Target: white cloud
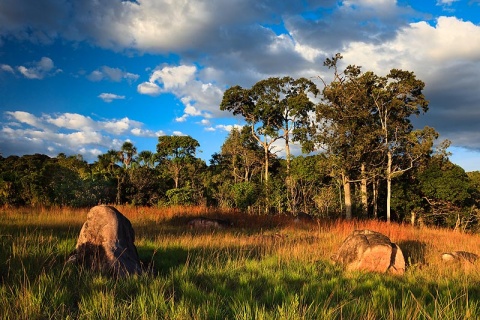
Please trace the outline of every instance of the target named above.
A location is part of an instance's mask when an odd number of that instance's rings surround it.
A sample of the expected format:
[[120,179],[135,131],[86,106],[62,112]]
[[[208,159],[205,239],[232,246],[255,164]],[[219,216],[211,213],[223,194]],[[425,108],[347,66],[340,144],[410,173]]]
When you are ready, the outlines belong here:
[[172,93],[181,101],[184,106],[184,115],[175,119],[178,122],[184,122],[190,116],[198,116],[211,117],[211,113],[219,114],[219,106],[224,92],[218,87],[211,83],[205,83],[198,79],[198,71],[195,66],[188,65],[168,66],[157,67],[152,73],[148,82],[144,82],[137,86],[138,93],[154,96],[164,93]]
[[126,132],[131,128],[134,127],[142,125],[138,122],[130,120],[127,116],[125,118],[118,120],[112,120],[104,122],[101,122],[103,129],[110,133],[118,135],[122,134]]
[[206,119],[203,119],[199,122],[203,125],[206,126],[210,126],[211,124],[210,120]]
[[448,5],[446,6],[453,5],[451,4],[460,0],[437,0],[437,5],[441,6],[444,5]]
[[162,131],[156,132],[154,132],[150,130],[145,130],[137,127],[137,128],[132,129],[131,132],[134,136],[143,137],[157,137],[161,135],[163,135],[163,133]]
[[50,115],[44,115],[41,120],[47,123],[54,124],[56,127],[74,130],[96,130],[97,124],[90,117],[86,117],[82,115],[74,113],[66,113],[52,116]]
[[18,65],[17,69],[22,75],[29,79],[42,79],[47,76],[53,75],[53,74],[61,72],[61,69],[55,69],[54,63],[50,58],[46,57],[42,57],[40,61],[36,62],[30,63],[31,67],[19,66]]
[[303,45],[299,43],[296,43],[294,49],[297,52],[305,59],[310,62],[315,62],[316,59],[324,55],[325,53],[320,50],[316,48],[311,47],[307,45]]
[[98,97],[104,101],[108,103],[112,102],[114,100],[120,100],[125,99],[125,96],[121,95],[118,95],[110,93],[103,93],[98,96]]
[[10,66],[5,64],[1,64],[0,66],[0,70],[6,72],[14,74],[15,73],[14,69]]
[[16,111],[12,112],[8,111],[4,113],[12,119],[17,121],[21,123],[24,123],[36,128],[40,128],[43,127],[42,122],[41,120],[32,114],[31,114],[27,112],[20,111]]
[[240,129],[244,126],[235,124],[236,125],[216,125],[215,128],[218,129],[223,130],[229,132],[231,132],[234,128],[236,129]]
[[106,66],[102,66],[101,68],[93,71],[86,77],[91,81],[97,82],[103,80],[107,80],[115,82],[119,82],[125,79],[126,80],[131,83],[137,81],[139,77],[139,75],[124,71],[118,68],[114,68]]
[[146,82],[142,83],[137,86],[137,90],[139,93],[148,95],[153,96],[158,96],[162,92],[160,87],[157,84],[149,82]]
[[102,72],[98,70],[95,70],[91,72],[87,77],[90,81],[94,81],[95,82],[100,81],[102,80],[104,76]]
[[175,118],[175,121],[178,122],[185,122],[187,120],[188,116],[189,115],[185,114],[180,117]]
[[180,66],[172,67],[168,66],[160,69],[157,68],[152,74],[150,78],[149,82],[153,83],[157,82],[161,83],[164,90],[166,91],[170,91],[175,88],[184,87],[189,81],[193,80],[197,69],[193,66],[182,65]]

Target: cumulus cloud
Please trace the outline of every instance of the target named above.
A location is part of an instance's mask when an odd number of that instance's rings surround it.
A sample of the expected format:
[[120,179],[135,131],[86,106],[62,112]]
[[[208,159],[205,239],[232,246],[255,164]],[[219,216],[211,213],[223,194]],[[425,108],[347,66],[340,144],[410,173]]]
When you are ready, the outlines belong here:
[[139,128],[135,128],[131,130],[131,132],[134,136],[143,137],[157,137],[165,135],[165,134],[162,130],[155,132],[150,130],[146,130]]
[[153,96],[158,96],[162,91],[160,87],[156,84],[151,82],[146,82],[142,83],[137,86],[137,90],[139,93],[148,95]]
[[181,65],[179,66],[161,66],[156,68],[150,76],[149,81],[138,84],[137,91],[140,93],[155,96],[165,93],[172,93],[181,101],[184,106],[184,115],[175,119],[178,122],[184,122],[190,116],[198,116],[211,117],[212,113],[219,113],[218,109],[224,92],[218,87],[211,83],[204,83],[198,77],[198,71],[196,67],[192,65]]
[[10,65],[2,64],[0,66],[0,71],[1,71],[14,74],[15,72],[13,68]]
[[104,101],[108,103],[112,102],[114,100],[121,100],[125,99],[125,96],[121,95],[118,95],[110,93],[101,93],[98,97]]
[[244,126],[241,125],[236,124],[232,125],[216,125],[215,128],[216,129],[210,128],[210,131],[215,131],[217,129],[222,130],[227,132],[231,132],[234,128],[236,129],[240,129]]
[[103,80],[107,80],[115,82],[119,82],[123,80],[126,80],[131,83],[137,81],[139,77],[139,75],[124,71],[118,68],[114,68],[106,66],[102,66],[102,67],[98,69],[91,72],[87,77],[91,81],[97,82]]
[[29,63],[29,67],[22,66],[18,66],[17,69],[23,76],[29,79],[42,79],[47,76],[53,75],[57,73],[61,72],[61,69],[56,69],[54,63],[50,58],[46,57],[42,57],[39,61],[35,62]]

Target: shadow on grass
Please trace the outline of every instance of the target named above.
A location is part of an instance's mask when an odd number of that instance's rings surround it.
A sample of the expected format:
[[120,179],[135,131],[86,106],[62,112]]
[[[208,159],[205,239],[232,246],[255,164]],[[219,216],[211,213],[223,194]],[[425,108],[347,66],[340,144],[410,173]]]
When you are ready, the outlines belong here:
[[151,246],[141,246],[137,248],[138,254],[144,269],[151,273],[155,275],[167,275],[171,269],[175,269],[186,264],[189,255],[188,251],[180,247],[159,248],[155,248]]
[[403,253],[405,260],[407,268],[408,267],[416,265],[426,265],[426,255],[427,247],[426,243],[420,241],[414,240],[405,240],[407,241],[402,241],[397,244],[401,249]]

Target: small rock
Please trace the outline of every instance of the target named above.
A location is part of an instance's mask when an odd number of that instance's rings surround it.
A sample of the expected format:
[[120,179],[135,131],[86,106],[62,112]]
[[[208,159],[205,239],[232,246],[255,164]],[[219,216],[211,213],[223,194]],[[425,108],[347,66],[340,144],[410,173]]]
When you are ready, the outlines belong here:
[[234,224],[227,220],[217,219],[207,218],[203,217],[199,217],[191,220],[187,223],[190,228],[197,229],[222,229],[227,228],[233,226],[233,225]]
[[474,264],[478,259],[479,258],[476,254],[464,251],[452,251],[454,252],[444,253],[442,255],[442,260],[447,263],[454,262],[466,263],[470,263]]

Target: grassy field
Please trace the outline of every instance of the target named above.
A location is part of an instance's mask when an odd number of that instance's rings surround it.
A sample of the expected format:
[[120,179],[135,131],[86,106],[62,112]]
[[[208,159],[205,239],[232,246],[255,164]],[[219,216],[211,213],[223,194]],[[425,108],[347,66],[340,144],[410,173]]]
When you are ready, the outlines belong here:
[[[60,209],[12,209],[4,208],[0,210],[0,318],[5,319],[441,319],[476,319],[480,313],[480,269],[472,264],[469,268],[442,265],[440,254],[445,251],[462,250],[480,254],[480,237],[438,229],[420,229],[409,226],[371,221],[314,221],[296,223],[292,218],[284,216],[249,216],[235,212],[208,211],[204,208],[138,208],[121,206],[116,208],[131,220],[136,234],[136,245],[142,261],[151,273],[119,279],[100,275],[65,262],[75,243],[88,210]],[[340,267],[333,265],[330,259],[347,235],[356,229],[370,229],[383,233],[402,248],[409,265],[404,276],[362,273],[346,273]],[[199,215],[217,218],[229,218],[236,226],[225,230],[201,232],[186,228],[187,220]]]

